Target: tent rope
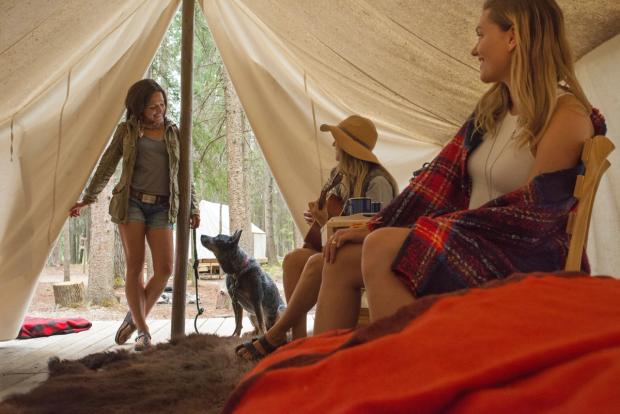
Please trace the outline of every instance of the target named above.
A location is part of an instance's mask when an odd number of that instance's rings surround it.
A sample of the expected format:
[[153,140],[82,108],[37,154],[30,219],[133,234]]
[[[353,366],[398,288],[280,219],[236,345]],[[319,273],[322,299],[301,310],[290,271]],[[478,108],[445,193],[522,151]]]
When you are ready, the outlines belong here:
[[193,254],[194,258],[193,264],[195,283],[195,300],[197,311],[197,313],[194,319],[194,324],[195,332],[199,333],[198,329],[197,324],[198,317],[204,313],[204,308],[199,305],[198,289],[199,273],[198,269],[199,265],[199,261],[197,251],[196,230],[194,227],[192,230]]

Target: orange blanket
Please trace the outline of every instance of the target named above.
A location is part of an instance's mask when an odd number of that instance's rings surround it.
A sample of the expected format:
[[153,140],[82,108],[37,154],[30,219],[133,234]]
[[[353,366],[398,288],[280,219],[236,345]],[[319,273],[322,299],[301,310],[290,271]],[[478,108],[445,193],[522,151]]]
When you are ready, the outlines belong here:
[[473,289],[463,294],[443,295],[421,299],[391,317],[354,332],[335,332],[295,342],[279,350],[256,366],[242,381],[230,398],[224,412],[246,413],[419,413],[452,412],[456,413],[619,412],[620,408],[620,280],[604,277],[537,275],[511,277],[512,282],[491,288]]

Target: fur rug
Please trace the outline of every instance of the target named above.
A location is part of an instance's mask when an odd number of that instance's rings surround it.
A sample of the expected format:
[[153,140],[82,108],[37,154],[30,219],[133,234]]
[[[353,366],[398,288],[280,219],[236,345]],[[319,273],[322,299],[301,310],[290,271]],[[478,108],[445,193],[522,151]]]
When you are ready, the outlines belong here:
[[237,338],[225,338],[212,335],[190,335],[175,343],[160,344],[145,353],[133,353],[126,350],[93,354],[76,361],[49,359],[50,378],[27,394],[12,396],[0,404],[0,413],[86,413],[90,414],[103,413],[218,413],[240,378],[254,365],[237,357],[234,353],[234,347],[241,341]]

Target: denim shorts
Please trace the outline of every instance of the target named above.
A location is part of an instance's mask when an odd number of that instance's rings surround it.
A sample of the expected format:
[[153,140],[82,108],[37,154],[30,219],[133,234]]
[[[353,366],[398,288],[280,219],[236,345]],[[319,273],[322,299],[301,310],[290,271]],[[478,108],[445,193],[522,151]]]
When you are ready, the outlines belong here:
[[144,222],[147,228],[167,228],[172,229],[173,225],[169,220],[169,204],[168,202],[157,204],[151,204],[145,203],[131,196],[129,200],[129,205],[127,213],[127,221],[135,221]]

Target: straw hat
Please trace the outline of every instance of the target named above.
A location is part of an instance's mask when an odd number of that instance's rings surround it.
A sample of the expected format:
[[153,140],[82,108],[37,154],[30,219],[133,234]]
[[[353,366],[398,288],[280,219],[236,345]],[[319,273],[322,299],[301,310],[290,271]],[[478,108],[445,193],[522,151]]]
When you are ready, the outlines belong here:
[[356,158],[378,164],[380,164],[379,160],[372,152],[377,140],[377,131],[372,121],[358,115],[351,115],[337,125],[332,125],[322,124],[319,129],[324,132],[330,131],[338,145],[343,151]]

